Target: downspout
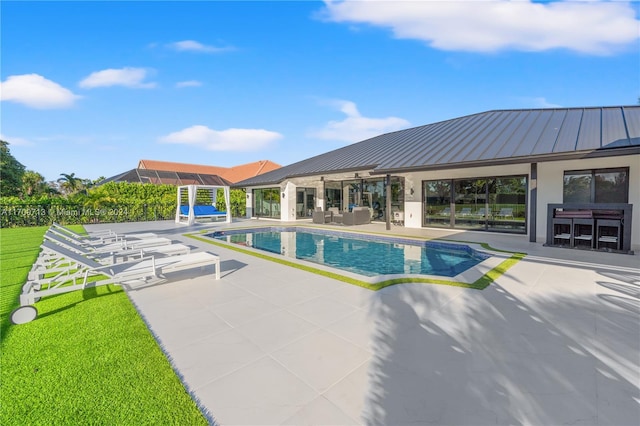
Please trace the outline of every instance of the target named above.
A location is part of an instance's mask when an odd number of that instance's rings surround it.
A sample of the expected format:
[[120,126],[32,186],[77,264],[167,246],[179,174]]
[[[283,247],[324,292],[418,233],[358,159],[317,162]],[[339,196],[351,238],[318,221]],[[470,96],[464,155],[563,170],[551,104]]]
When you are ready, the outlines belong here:
[[386,230],[390,230],[391,228],[391,195],[392,197],[391,190],[391,175],[387,173],[385,181],[386,185]]
[[530,174],[530,180],[529,185],[530,189],[529,200],[529,241],[536,243],[537,223],[537,163],[531,163]]

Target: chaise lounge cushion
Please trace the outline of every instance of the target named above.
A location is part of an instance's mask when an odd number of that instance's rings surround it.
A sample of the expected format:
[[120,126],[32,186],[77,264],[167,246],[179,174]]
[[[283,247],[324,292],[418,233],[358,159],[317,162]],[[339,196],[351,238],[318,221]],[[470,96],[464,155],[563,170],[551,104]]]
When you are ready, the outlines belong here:
[[[226,214],[226,212],[222,212],[218,210],[215,206],[211,205],[196,205],[192,208],[194,208],[194,213],[195,217],[206,217],[224,215]],[[180,206],[181,215],[187,216],[189,213],[189,206],[183,205],[185,206]]]

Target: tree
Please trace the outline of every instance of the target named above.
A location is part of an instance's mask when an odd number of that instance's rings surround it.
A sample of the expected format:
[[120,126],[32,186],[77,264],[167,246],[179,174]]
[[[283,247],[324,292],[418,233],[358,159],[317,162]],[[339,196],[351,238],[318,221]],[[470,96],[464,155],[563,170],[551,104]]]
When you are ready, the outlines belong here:
[[21,192],[23,197],[32,197],[41,195],[49,193],[49,187],[43,176],[35,171],[28,170],[23,173],[22,179],[22,188]]
[[76,177],[74,173],[69,174],[61,173],[62,178],[61,176],[58,180],[60,187],[65,194],[69,195],[74,193],[78,191],[82,186],[82,179]]
[[25,166],[15,159],[11,153],[8,146],[8,142],[0,140],[0,196],[17,196],[22,186],[22,177],[25,170]]

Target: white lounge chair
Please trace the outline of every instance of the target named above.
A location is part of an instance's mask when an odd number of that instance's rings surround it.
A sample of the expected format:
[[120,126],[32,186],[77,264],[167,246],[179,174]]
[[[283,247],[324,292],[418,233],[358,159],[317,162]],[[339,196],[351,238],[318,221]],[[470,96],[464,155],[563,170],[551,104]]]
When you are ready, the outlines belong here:
[[152,247],[164,245],[168,245],[172,243],[170,239],[163,237],[153,237],[141,239],[120,239],[108,241],[87,241],[75,238],[71,235],[60,232],[57,229],[51,228],[47,231],[60,237],[71,241],[76,244],[93,248],[95,251],[108,253],[128,249],[139,249],[145,247]]
[[[151,254],[155,251],[161,255],[178,254],[174,251],[185,252],[188,247],[181,245],[173,245],[171,240],[159,237],[141,240],[126,240],[98,245],[84,245],[71,237],[58,233],[51,227],[44,235],[49,240],[54,240],[56,244],[62,245],[71,250],[83,255],[90,253],[89,257],[95,260],[103,261],[103,263],[114,263],[117,258],[134,257],[136,252],[140,253]],[[66,272],[70,269],[66,260],[60,259],[57,253],[41,245],[42,251],[32,266],[28,276],[29,280],[41,277],[46,274]],[[110,255],[111,262],[106,261]],[[68,244],[61,243],[68,240]],[[84,252],[79,250],[84,247]]]
[[[173,244],[150,247],[145,247],[129,249],[124,249],[112,252],[106,252],[94,249],[93,247],[80,245],[71,240],[63,238],[54,233],[47,231],[44,236],[44,238],[79,254],[104,264],[110,264],[119,261],[131,260],[151,255],[170,256],[190,253],[190,248],[183,244]],[[60,260],[56,252],[50,250],[44,246],[42,251],[34,263],[28,275],[29,280],[41,279],[46,274],[61,272],[69,268],[63,261],[60,265]]]
[[70,239],[63,238],[52,232],[47,231],[43,237],[88,257],[94,258],[99,261],[104,260],[114,260],[113,257],[123,258],[148,255],[164,255],[169,256],[190,253],[190,248],[183,244],[171,243],[173,244],[164,244],[164,239],[160,240],[163,245],[153,246],[148,246],[148,240],[137,242],[129,242],[129,248],[106,253],[104,249],[91,246],[84,246]]
[[152,233],[142,233],[118,234],[110,230],[106,230],[93,232],[89,235],[79,234],[70,229],[55,222],[54,221],[50,229],[62,234],[71,235],[74,239],[82,241],[94,241],[101,242],[128,239],[140,239],[155,238],[159,235]]
[[[198,268],[202,268],[213,265],[215,269],[215,279],[220,280],[220,261],[218,256],[207,252],[202,252],[159,258],[152,256],[133,261],[104,265],[74,252],[51,241],[46,240],[42,244],[43,249],[56,253],[59,259],[63,259],[71,266],[67,272],[60,272],[55,279],[48,278],[43,281],[35,280],[27,282],[23,287],[20,296],[20,306],[13,311],[10,317],[13,324],[20,324],[29,322],[37,317],[37,309],[32,305],[40,298],[108,284],[124,284],[145,281],[152,278],[160,278],[167,273]],[[89,283],[89,278],[94,276],[101,276],[105,278]]]

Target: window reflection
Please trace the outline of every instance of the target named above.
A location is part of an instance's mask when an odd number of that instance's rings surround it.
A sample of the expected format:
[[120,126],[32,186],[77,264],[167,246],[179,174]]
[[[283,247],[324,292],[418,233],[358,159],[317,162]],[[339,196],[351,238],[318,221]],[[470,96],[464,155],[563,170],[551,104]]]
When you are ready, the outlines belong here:
[[527,210],[526,197],[527,180],[525,175],[517,176],[424,181],[423,190],[425,203],[423,226],[453,227],[461,229],[496,230],[519,233],[526,233],[526,214]]
[[261,217],[280,218],[280,188],[264,188],[262,189],[254,189],[253,192],[254,212],[257,217]]
[[568,171],[564,172],[563,203],[628,203],[628,168],[622,168],[620,169],[606,169],[594,170]]
[[426,202],[425,209],[424,224],[431,226],[442,226],[449,227],[451,223],[451,180],[436,180],[434,181],[424,181],[423,188],[424,198]]

